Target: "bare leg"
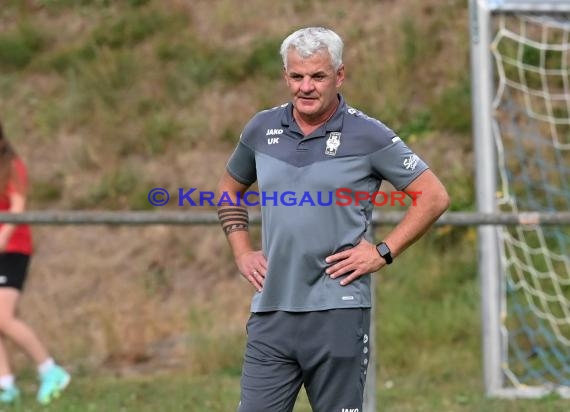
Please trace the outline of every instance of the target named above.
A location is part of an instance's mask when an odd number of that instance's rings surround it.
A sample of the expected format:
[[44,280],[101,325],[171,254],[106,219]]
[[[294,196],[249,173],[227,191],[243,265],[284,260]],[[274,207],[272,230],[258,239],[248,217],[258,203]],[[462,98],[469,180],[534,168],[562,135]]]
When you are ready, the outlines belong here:
[[0,339],[0,377],[2,376],[11,375],[11,370],[9,362],[4,344],[3,338],[1,336]]
[[[44,346],[30,327],[15,316],[17,303],[21,294],[17,289],[11,288],[0,288],[0,332],[14,342],[22,349],[39,365],[49,358],[49,354]],[[0,351],[0,368],[2,368],[2,351],[6,359],[4,347]],[[6,367],[9,369],[6,361]]]

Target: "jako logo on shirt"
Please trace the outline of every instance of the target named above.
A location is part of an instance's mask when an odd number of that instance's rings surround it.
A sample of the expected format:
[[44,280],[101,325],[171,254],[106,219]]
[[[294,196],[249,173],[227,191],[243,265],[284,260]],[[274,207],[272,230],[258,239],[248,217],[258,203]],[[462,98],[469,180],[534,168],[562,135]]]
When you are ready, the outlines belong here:
[[342,408],[342,411],[340,412],[359,412],[359,408]]
[[283,129],[267,129],[266,136],[275,135],[280,135],[284,133]]

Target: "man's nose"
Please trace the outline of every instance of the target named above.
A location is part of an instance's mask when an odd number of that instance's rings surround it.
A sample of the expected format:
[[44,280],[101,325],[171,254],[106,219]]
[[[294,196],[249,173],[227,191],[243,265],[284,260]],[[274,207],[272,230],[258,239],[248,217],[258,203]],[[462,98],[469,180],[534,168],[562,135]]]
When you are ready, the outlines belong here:
[[303,92],[312,91],[314,87],[314,83],[312,79],[308,76],[307,76],[303,78],[303,79],[300,87]]

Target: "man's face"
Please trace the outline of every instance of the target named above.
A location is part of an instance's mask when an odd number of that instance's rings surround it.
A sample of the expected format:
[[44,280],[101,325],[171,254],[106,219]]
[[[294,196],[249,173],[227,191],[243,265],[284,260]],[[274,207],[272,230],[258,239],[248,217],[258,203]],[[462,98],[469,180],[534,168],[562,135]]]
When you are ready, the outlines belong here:
[[293,97],[294,108],[300,116],[313,122],[326,120],[338,102],[337,93],[344,79],[344,65],[335,71],[332,65],[328,52],[322,51],[304,60],[295,50],[290,50],[288,54],[288,66],[284,74],[285,81]]

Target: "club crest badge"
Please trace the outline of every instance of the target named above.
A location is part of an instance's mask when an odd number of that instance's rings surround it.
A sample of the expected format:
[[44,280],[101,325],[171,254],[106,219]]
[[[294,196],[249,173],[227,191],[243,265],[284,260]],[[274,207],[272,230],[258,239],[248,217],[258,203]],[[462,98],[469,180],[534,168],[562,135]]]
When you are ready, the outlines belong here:
[[326,142],[326,147],[325,154],[331,156],[336,156],[338,148],[339,148],[341,142],[340,141],[341,133],[339,132],[331,132]]

